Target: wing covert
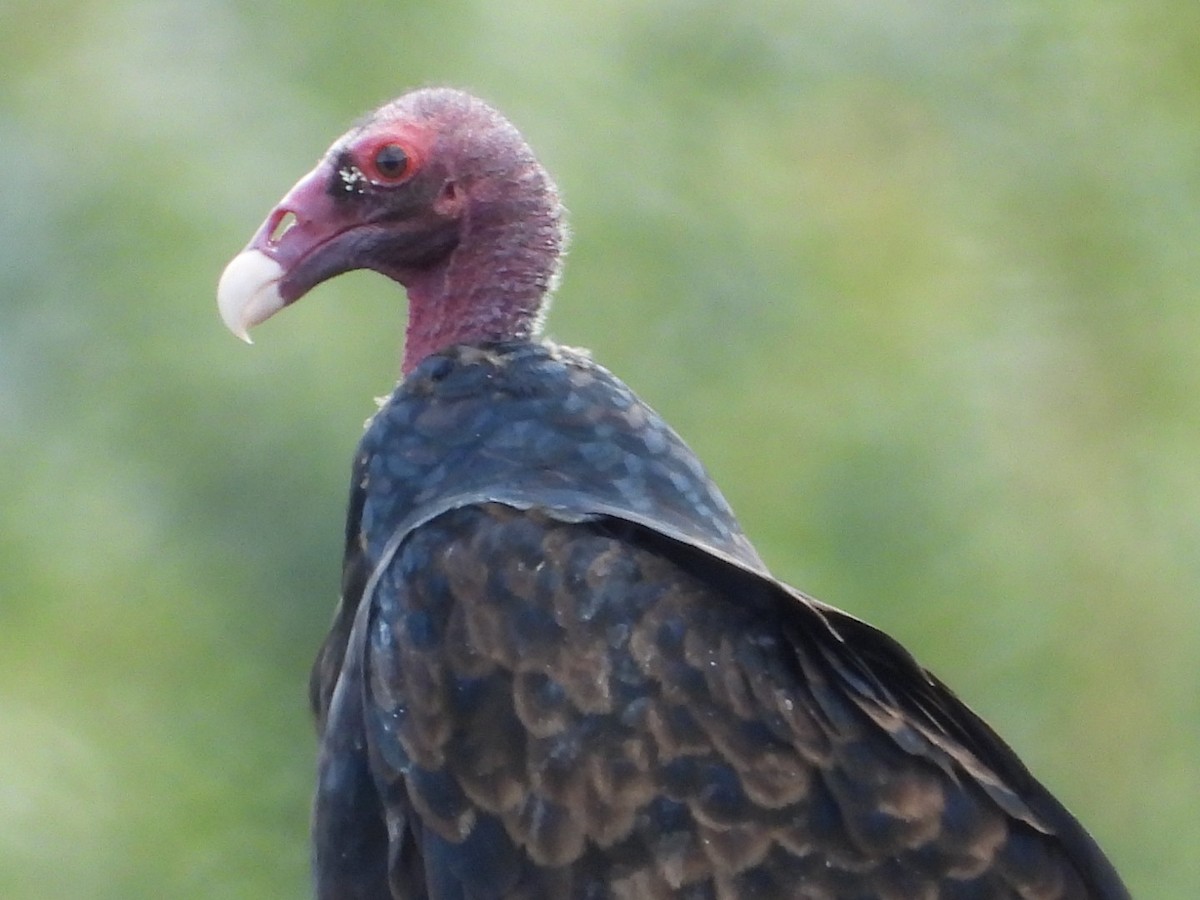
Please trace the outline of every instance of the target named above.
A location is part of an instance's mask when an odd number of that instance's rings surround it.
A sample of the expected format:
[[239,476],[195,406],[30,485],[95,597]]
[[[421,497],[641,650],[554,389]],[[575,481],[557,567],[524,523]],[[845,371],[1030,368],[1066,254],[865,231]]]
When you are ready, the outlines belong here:
[[998,777],[970,751],[869,683],[871,663],[827,646],[827,631],[804,619],[821,611],[801,604],[783,587],[620,520],[561,522],[541,511],[490,504],[452,510],[415,529],[396,551],[365,616],[364,713],[372,769],[382,795],[420,825],[416,838],[432,897],[583,896],[786,896],[800,883],[809,896],[943,896],[950,887],[967,897],[1092,897],[1058,839],[1018,800],[1008,803]]

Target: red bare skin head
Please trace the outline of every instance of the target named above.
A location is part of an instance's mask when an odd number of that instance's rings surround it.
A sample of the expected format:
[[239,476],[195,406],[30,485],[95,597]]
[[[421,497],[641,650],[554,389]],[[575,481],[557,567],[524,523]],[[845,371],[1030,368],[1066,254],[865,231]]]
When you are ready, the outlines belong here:
[[482,101],[452,89],[427,89],[410,93],[384,106],[335,142],[314,170],[299,181],[270,214],[245,250],[227,267],[217,294],[226,323],[239,335],[331,277],[353,269],[374,269],[405,286],[410,300],[403,369],[406,374],[431,353],[455,344],[530,338],[538,332],[566,240],[562,210],[555,187],[515,128]]

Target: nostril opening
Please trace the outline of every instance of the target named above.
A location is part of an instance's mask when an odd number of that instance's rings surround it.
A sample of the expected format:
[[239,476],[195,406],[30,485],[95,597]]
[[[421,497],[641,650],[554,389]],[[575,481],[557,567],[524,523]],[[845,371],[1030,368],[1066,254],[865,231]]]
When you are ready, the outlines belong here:
[[273,245],[279,241],[283,236],[297,221],[295,214],[289,211],[284,211],[277,214],[278,216],[268,233],[267,238],[268,242]]

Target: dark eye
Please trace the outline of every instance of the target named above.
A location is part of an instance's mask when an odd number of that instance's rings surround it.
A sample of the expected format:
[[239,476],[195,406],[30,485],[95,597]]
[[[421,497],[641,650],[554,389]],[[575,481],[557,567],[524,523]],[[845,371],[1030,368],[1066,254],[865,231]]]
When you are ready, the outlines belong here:
[[390,180],[400,179],[407,175],[411,166],[410,157],[403,147],[397,144],[385,144],[376,151],[373,160],[374,168],[383,179]]

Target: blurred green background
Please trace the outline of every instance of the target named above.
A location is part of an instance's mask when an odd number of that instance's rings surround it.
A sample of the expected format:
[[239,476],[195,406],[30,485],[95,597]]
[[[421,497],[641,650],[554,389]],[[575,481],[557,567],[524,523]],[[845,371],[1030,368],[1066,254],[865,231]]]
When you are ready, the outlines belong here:
[[304,678],[335,601],[348,464],[363,422],[395,377],[405,305],[397,288],[369,272],[341,277],[259,330],[252,350],[223,331],[213,301],[217,275],[279,198],[356,116],[410,86],[433,82],[471,87],[510,114],[559,177],[576,237],[549,329],[561,341],[589,346],[692,441],[780,576],[891,631],[990,720],[1098,837],[1140,898],[1195,898],[1200,887],[1200,323],[1200,7],[1194,0],[929,2],[455,2],[7,2],[0,6],[0,781],[0,895],[9,898],[287,898],[307,895],[306,822],[313,756]]

